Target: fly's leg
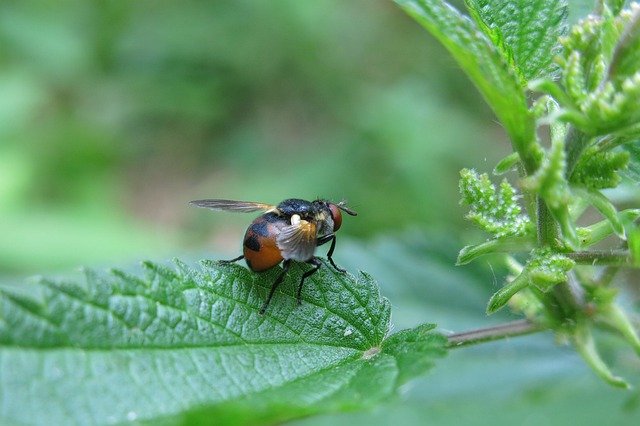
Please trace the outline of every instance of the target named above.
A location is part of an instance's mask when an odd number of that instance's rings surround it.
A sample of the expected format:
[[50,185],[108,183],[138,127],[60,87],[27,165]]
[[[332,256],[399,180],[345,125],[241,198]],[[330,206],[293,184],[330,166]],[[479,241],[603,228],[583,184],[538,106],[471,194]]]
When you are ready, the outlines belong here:
[[300,281],[296,294],[296,298],[298,305],[301,305],[301,294],[303,286],[305,279],[317,272],[322,265],[321,261],[316,257],[314,257],[306,262],[307,263],[313,266],[313,268],[303,274]]
[[288,259],[283,262],[283,269],[276,279],[272,285],[271,289],[267,298],[267,299],[261,308],[259,312],[262,316],[264,314],[272,298],[275,291],[284,278],[289,269],[292,261]]
[[329,250],[327,254],[327,257],[331,264],[338,272],[342,273],[346,273],[346,270],[337,266],[332,257],[335,247],[336,243],[336,239],[335,235],[334,235],[331,241],[330,249]]
[[243,259],[244,257],[244,255],[241,255],[233,259],[227,260],[219,260],[218,262],[222,264],[227,264],[234,263],[238,261]]

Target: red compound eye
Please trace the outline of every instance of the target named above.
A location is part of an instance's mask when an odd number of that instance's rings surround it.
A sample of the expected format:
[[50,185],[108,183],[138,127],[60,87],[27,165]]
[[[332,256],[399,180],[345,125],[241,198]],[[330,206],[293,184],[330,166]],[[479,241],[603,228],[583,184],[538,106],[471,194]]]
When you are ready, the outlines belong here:
[[328,206],[330,210],[331,214],[334,224],[333,231],[335,232],[340,228],[342,221],[342,215],[340,210],[337,205],[330,203],[329,202]]

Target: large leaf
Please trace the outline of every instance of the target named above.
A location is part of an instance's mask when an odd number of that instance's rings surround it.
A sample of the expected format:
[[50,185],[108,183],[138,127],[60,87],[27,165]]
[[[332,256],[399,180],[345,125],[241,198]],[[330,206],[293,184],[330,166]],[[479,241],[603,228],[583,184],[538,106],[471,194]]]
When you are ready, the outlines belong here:
[[[72,424],[115,423],[131,420],[176,422],[185,420],[230,423],[273,422],[318,412],[360,408],[394,395],[398,386],[412,376],[425,372],[444,351],[445,338],[430,331],[433,326],[425,326],[385,341],[389,326],[390,306],[371,277],[363,273],[355,277],[324,267],[305,284],[302,305],[297,307],[294,294],[302,270],[292,273],[276,294],[265,315],[258,313],[277,270],[259,276],[238,265],[206,264],[205,268],[194,269],[179,263],[176,271],[148,263],[144,278],[116,271],[107,277],[88,272],[85,285],[40,280],[39,298],[3,291],[0,298],[0,423]],[[422,359],[418,366],[407,364],[404,347]]]
[[[408,426],[431,425],[487,425],[542,424],[556,426],[571,424],[586,424],[631,425],[640,424],[640,393],[615,390],[593,374],[573,348],[558,341],[550,331],[540,334],[514,338],[452,350],[426,378],[412,381],[406,388],[404,398],[365,412],[323,415],[293,422],[301,426],[382,426],[390,424]],[[342,241],[338,254],[344,266],[365,268],[375,275],[381,286],[381,291],[393,301],[394,323],[400,328],[410,326],[426,315],[436,321],[442,329],[456,332],[499,324],[510,319],[507,308],[489,317],[484,314],[487,300],[507,274],[498,261],[478,261],[466,266],[451,268],[461,243],[450,234],[428,234],[415,231],[405,238],[392,237],[380,238],[365,245]],[[637,388],[640,383],[640,365],[632,350],[621,348],[626,343],[621,339],[603,340],[600,334],[598,343],[605,348],[606,360],[615,364],[614,371],[628,379]]]
[[475,23],[445,2],[437,0],[395,0],[399,5],[443,44],[478,88],[508,133],[515,148],[529,173],[535,171],[539,162],[536,149],[532,149],[531,145],[535,143],[534,120],[528,109],[524,88],[525,83],[503,56],[496,46],[479,29]]
[[465,0],[472,15],[480,27],[501,51],[503,55],[524,81],[529,81],[535,78],[544,77],[551,77],[556,68],[553,64],[553,58],[560,48],[558,38],[566,32],[567,8],[565,0]]

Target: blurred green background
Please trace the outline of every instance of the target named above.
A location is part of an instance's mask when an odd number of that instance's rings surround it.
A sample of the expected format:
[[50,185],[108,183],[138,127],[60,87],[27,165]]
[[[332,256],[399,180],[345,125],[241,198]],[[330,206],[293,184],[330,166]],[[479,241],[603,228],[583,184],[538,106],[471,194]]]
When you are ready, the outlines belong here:
[[[0,2],[0,283],[20,282],[25,275],[67,273],[82,265],[97,268],[131,265],[142,259],[230,257],[239,253],[242,235],[252,216],[215,213],[188,207],[190,199],[217,197],[276,203],[289,197],[347,199],[359,217],[345,219],[335,259],[349,268],[372,271],[392,303],[397,329],[428,321],[438,322],[443,329],[461,330],[506,320],[506,313],[487,319],[483,313],[486,301],[505,276],[484,262],[464,268],[453,267],[460,244],[482,240],[462,218],[466,210],[458,204],[457,175],[462,166],[487,171],[510,150],[506,136],[474,88],[441,46],[389,1],[156,1],[4,1]],[[387,424],[395,418],[407,424],[423,424],[428,417],[440,424],[482,424],[486,414],[496,424],[515,424],[531,413],[527,424],[561,424],[579,418],[625,424],[638,416],[640,393],[616,393],[594,377],[574,352],[544,335],[454,352],[433,375],[407,391],[407,402],[379,408],[376,413],[311,419],[300,424]],[[591,1],[571,2],[571,20],[581,16]],[[623,352],[622,371],[638,371],[637,359]],[[500,410],[507,406],[513,409],[500,420]]]
[[20,275],[65,270],[82,265],[103,266],[145,258],[166,259],[195,249],[229,256],[239,252],[242,233],[252,217],[204,211],[186,206],[190,199],[219,197],[276,203],[289,197],[344,199],[361,215],[345,224],[340,234],[367,237],[417,224],[424,228],[452,228],[462,223],[463,209],[458,205],[457,186],[458,169],[467,165],[489,170],[497,156],[509,152],[503,133],[473,87],[442,48],[389,1],[307,1],[281,0],[272,2],[250,1],[184,2],[130,1],[40,2],[2,1],[0,14],[0,273]]

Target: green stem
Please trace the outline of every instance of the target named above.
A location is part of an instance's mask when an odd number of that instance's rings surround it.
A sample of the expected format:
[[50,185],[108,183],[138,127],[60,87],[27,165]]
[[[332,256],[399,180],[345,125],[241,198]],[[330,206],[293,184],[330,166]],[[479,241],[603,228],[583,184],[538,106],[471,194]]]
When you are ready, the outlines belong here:
[[573,260],[578,264],[591,265],[631,265],[631,256],[629,250],[623,250],[615,249],[613,250],[597,250],[566,253],[565,255]]
[[483,328],[465,332],[457,333],[448,336],[448,347],[454,348],[487,342],[539,332],[546,329],[540,325],[527,320],[519,320],[491,327]]
[[537,224],[538,242],[541,247],[549,246],[553,247],[557,246],[558,236],[558,228],[557,223],[551,214],[544,200],[540,197],[537,198]]

